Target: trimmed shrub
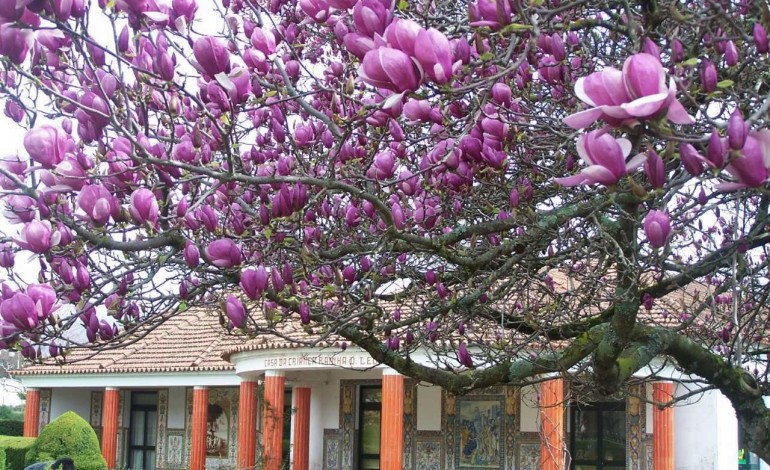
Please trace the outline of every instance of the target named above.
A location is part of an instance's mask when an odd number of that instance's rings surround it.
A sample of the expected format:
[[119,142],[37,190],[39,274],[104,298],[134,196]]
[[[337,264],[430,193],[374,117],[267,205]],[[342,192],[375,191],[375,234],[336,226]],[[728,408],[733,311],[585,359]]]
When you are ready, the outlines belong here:
[[1,468],[9,470],[23,470],[26,466],[26,454],[35,442],[36,438],[24,437],[0,436],[0,447],[4,452],[3,456],[6,464]]
[[23,436],[23,430],[24,422],[19,420],[0,420],[0,435],[7,436]]
[[37,439],[27,455],[26,460],[27,465],[37,462],[48,461],[53,461],[61,457],[68,456],[73,458],[76,470],[106,470],[106,463],[101,454],[99,442],[93,428],[82,418],[70,410],[43,428]]

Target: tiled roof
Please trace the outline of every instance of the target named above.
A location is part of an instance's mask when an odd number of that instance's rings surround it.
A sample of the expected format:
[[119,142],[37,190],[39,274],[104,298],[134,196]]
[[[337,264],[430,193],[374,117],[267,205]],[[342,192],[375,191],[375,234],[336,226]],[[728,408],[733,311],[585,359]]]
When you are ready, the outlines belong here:
[[20,376],[50,374],[103,374],[193,372],[232,371],[234,366],[222,358],[223,351],[243,340],[235,336],[228,335],[219,323],[218,314],[197,309],[191,309],[167,320],[142,336],[134,337],[115,348],[103,349],[97,352],[81,349],[72,350],[67,356],[65,364],[42,363],[30,365],[13,373]]
[[[271,329],[262,315],[251,315],[263,331],[251,339],[227,333],[219,322],[219,314],[201,309],[191,309],[165,321],[142,337],[111,349],[102,350],[97,353],[87,350],[74,351],[68,355],[66,364],[35,364],[14,373],[18,375],[193,372],[208,371],[232,371],[235,367],[228,361],[232,354],[249,351],[290,349],[304,347],[340,347],[343,340],[336,336],[319,334],[321,327],[310,328],[301,324],[295,316],[282,318]],[[687,311],[711,295],[711,289],[705,284],[691,283],[687,290],[678,290],[656,301],[653,311],[640,310],[639,323],[669,327],[705,330],[712,336],[716,324],[724,323],[712,314],[705,315],[696,325],[685,326],[679,312]],[[449,344],[462,340],[477,344],[496,342],[494,325],[484,326],[483,319],[462,339],[451,330],[438,343]],[[576,287],[575,281],[560,273],[553,273],[553,293],[564,294]],[[558,348],[563,344],[543,338],[521,336],[521,347],[537,350],[547,345]],[[396,307],[390,300],[382,299],[377,303],[387,312]],[[609,305],[605,299],[601,304],[583,308],[592,314]]]

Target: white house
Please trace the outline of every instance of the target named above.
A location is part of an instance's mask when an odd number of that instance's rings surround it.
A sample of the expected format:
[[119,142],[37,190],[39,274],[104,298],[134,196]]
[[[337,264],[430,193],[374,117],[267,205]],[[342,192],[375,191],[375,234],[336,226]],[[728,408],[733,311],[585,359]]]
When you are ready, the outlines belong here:
[[[276,336],[262,336],[250,341],[225,334],[216,315],[192,310],[170,320],[133,343],[91,355],[75,353],[66,365],[32,365],[15,373],[27,389],[26,435],[34,436],[43,425],[70,409],[89,420],[101,438],[102,450],[110,468],[155,469],[281,468],[330,470],[365,469],[465,470],[476,469],[627,469],[631,470],[692,469],[738,470],[740,453],[736,418],[727,399],[713,390],[674,408],[660,410],[651,402],[687,392],[675,382],[640,383],[632,386],[623,400],[606,400],[573,393],[574,388],[562,378],[546,378],[536,385],[523,388],[508,386],[495,387],[456,397],[436,387],[408,379],[376,363],[366,352],[329,343],[310,349]],[[288,338],[306,333],[289,325],[281,332]]]

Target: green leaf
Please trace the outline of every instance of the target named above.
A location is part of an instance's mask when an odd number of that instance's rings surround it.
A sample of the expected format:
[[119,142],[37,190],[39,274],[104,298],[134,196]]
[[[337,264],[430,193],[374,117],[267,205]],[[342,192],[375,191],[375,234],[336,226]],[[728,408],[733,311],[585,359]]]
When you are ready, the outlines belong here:
[[409,6],[409,3],[405,0],[400,0],[398,4],[398,9],[401,11],[407,11]]
[[530,25],[524,24],[513,23],[506,26],[500,31],[502,35],[518,32],[525,32],[530,31],[534,28]]
[[486,61],[490,60],[494,58],[494,54],[491,52],[484,52],[480,57],[480,58],[482,61]]
[[722,89],[731,87],[734,83],[734,81],[732,80],[726,79],[717,83],[717,87]]
[[682,65],[689,66],[693,66],[697,65],[699,59],[696,57],[694,57],[682,62]]

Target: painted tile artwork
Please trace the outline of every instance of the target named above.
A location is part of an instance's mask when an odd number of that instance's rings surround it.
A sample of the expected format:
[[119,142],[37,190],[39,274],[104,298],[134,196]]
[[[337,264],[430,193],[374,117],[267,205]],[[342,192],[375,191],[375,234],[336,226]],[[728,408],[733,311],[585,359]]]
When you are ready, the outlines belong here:
[[460,400],[458,404],[459,411],[456,442],[460,445],[457,451],[459,463],[458,468],[462,470],[479,469],[497,469],[502,467],[504,457],[501,447],[502,425],[502,405],[501,400]]

